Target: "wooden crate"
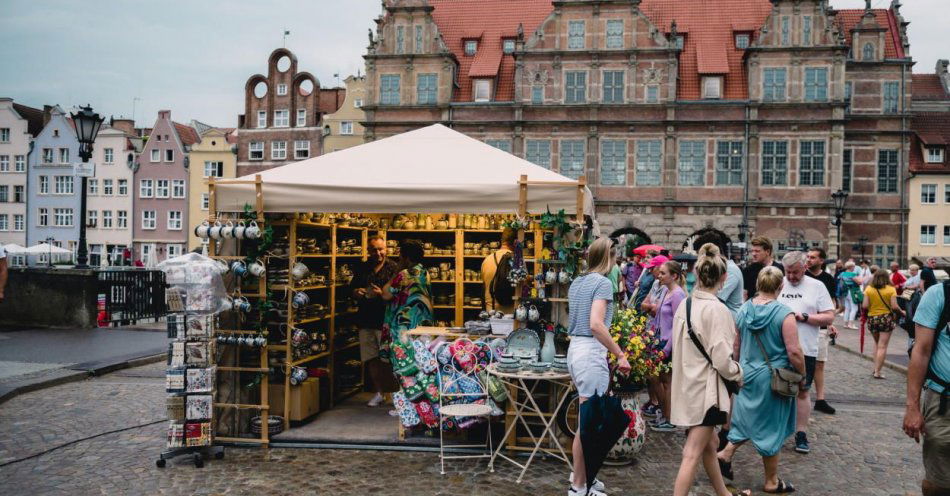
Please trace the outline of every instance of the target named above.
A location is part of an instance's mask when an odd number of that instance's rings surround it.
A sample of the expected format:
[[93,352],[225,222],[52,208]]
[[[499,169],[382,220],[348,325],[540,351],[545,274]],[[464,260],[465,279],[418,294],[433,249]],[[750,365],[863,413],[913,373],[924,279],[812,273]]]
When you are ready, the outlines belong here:
[[[298,386],[290,386],[290,411],[286,418],[290,421],[302,421],[320,412],[320,397],[319,378],[311,377]],[[284,415],[284,384],[270,384],[271,406],[271,415]]]

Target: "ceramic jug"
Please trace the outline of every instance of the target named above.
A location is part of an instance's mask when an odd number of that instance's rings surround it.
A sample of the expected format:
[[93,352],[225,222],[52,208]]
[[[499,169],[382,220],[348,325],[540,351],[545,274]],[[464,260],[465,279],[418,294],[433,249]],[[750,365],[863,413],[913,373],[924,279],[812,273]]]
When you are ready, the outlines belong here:
[[197,237],[205,239],[209,237],[210,223],[206,220],[205,220],[195,228],[195,234]]
[[556,271],[552,268],[551,268],[546,272],[545,277],[545,283],[549,284],[553,284],[557,282],[558,280],[558,275]]
[[553,330],[549,329],[545,331],[545,337],[540,356],[540,362],[545,363],[552,363],[556,352],[554,340],[555,338]]
[[536,306],[535,305],[531,305],[528,311],[528,320],[531,322],[537,322],[540,318],[540,313]]
[[232,232],[234,239],[244,239],[244,233],[246,229],[246,225],[243,221],[239,221],[237,225],[234,226]]
[[261,231],[256,222],[257,221],[251,221],[247,226],[244,232],[244,238],[251,240],[260,238]]
[[527,320],[528,312],[526,308],[522,304],[516,308],[515,312],[515,316],[516,320],[523,322]]
[[301,262],[296,262],[291,271],[292,275],[295,280],[299,280],[304,278],[310,273],[309,267],[305,264]]

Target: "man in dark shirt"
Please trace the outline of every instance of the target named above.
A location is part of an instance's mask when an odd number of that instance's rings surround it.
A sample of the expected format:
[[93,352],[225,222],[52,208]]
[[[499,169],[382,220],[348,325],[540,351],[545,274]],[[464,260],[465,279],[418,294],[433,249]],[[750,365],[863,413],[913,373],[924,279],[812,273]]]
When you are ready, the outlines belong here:
[[[816,366],[814,378],[816,397],[815,410],[829,414],[835,414],[835,409],[828,404],[825,399],[824,376],[825,363],[827,363],[829,342],[837,335],[837,331],[833,324],[819,329],[818,343],[819,349],[816,359]],[[821,248],[813,248],[807,252],[807,260],[808,266],[807,275],[822,282],[831,297],[832,301],[838,301],[835,297],[836,289],[836,279],[824,269],[826,254],[825,250]]]
[[387,258],[387,248],[385,240],[377,235],[368,239],[368,260],[359,265],[355,271],[349,289],[351,295],[357,302],[359,308],[354,320],[360,328],[359,332],[361,361],[366,365],[367,372],[376,392],[375,396],[369,401],[368,406],[375,407],[383,402],[383,393],[397,391],[390,365],[381,361],[378,356],[386,303],[380,296],[381,290],[397,273],[397,264]]
[[751,240],[749,253],[752,260],[743,270],[743,284],[746,295],[746,299],[751,299],[757,294],[756,287],[757,278],[762,268],[770,265],[776,267],[784,274],[784,268],[781,264],[774,261],[773,256],[773,249],[771,241],[767,238],[763,236],[757,236]]
[[935,275],[936,263],[936,257],[931,257],[927,259],[924,267],[921,271],[921,280],[923,287],[928,288],[938,282]]

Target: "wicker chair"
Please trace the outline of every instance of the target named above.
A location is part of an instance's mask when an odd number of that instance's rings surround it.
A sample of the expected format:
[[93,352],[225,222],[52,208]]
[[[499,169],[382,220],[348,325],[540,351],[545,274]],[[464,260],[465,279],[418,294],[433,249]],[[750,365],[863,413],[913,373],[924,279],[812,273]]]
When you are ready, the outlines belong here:
[[[474,345],[470,340],[461,339],[455,342],[461,346],[455,346],[451,353],[452,359],[450,363],[442,366],[442,372],[439,376],[440,455],[441,475],[445,475],[445,460],[462,459],[491,458],[492,454],[491,429],[490,423],[492,409],[489,405],[490,399],[486,385],[480,376],[485,367],[476,363],[467,367],[459,365],[469,362]],[[442,426],[445,418],[463,418],[466,417],[484,417],[488,423],[486,444],[462,444],[446,445]],[[445,455],[445,448],[483,448],[484,454]],[[447,399],[463,399],[469,401],[465,403],[445,404]],[[493,467],[489,466],[489,470],[493,472]],[[474,403],[480,399],[482,403]]]

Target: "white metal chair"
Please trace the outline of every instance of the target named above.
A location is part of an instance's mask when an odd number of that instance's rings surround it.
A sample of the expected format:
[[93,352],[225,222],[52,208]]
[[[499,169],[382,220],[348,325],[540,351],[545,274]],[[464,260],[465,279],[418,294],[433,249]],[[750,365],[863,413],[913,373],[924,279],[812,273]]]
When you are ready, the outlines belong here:
[[[492,458],[491,427],[490,423],[492,408],[489,404],[491,400],[486,386],[480,375],[485,369],[485,365],[479,365],[474,356],[477,348],[473,342],[467,339],[458,339],[454,348],[450,343],[443,346],[450,346],[451,362],[441,367],[442,373],[438,374],[439,386],[439,418],[441,474],[445,475],[445,460],[487,458]],[[486,444],[462,444],[446,445],[443,426],[445,418],[465,418],[476,417],[484,418],[488,424],[486,440]],[[445,448],[482,448],[486,453],[480,454],[446,455]],[[446,404],[446,401],[467,400],[467,402]],[[480,399],[482,403],[474,403]],[[493,466],[488,468],[493,472]]]

